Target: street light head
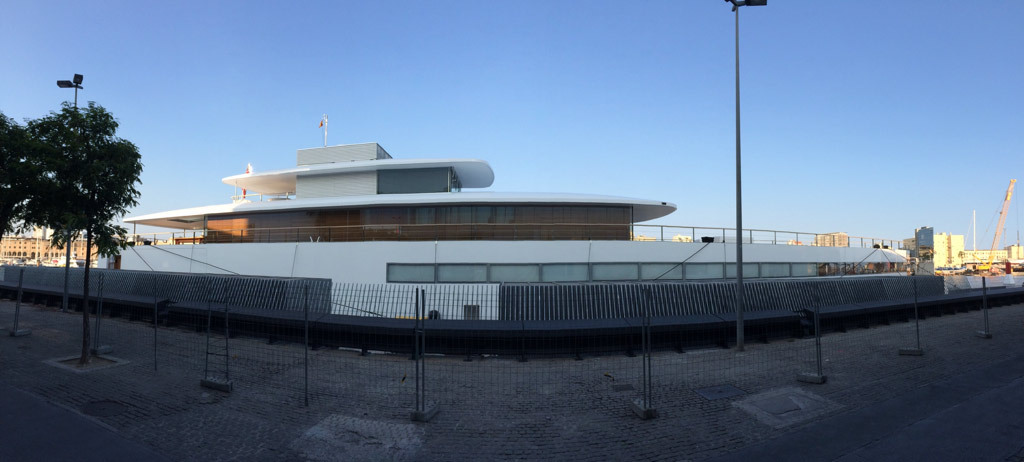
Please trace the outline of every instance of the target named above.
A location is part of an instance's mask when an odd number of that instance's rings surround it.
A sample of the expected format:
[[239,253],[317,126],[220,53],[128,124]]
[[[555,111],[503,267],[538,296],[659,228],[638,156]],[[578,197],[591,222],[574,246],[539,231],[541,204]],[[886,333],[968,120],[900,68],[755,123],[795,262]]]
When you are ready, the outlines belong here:
[[745,5],[748,6],[766,6],[767,4],[767,0],[746,0]]
[[[74,84],[79,85],[83,82],[83,75],[79,74],[74,74],[73,80]],[[766,4],[766,0],[762,0],[765,2]]]
[[57,85],[61,88],[72,88],[74,85],[71,81],[67,80],[59,80],[58,82],[57,80]]

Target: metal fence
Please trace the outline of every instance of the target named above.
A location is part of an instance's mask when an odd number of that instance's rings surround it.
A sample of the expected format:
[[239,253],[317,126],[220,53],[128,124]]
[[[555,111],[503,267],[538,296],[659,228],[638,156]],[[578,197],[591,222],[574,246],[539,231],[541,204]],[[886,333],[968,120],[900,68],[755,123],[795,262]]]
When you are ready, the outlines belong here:
[[[590,413],[596,399],[625,413],[651,419],[663,412],[691,412],[703,397],[756,392],[783,382],[870,381],[913,369],[924,352],[999,335],[1021,335],[1002,328],[1024,317],[1022,307],[992,309],[997,305],[1021,300],[1021,291],[996,278],[891,277],[753,281],[745,286],[746,345],[737,349],[733,283],[692,283],[408,285],[331,284],[325,280],[93,270],[89,303],[72,305],[92,312],[92,350],[133,363],[130,371],[154,379],[192,377],[196,383],[222,392],[289,405],[323,406],[379,416],[427,421],[438,411],[471,417],[481,409],[502,409],[519,414]],[[63,270],[40,268],[4,268],[2,292],[13,301],[0,303],[0,328],[66,347],[71,354],[81,341],[81,313],[62,312],[57,294],[63,283]],[[81,270],[72,270],[72,294],[81,294]]]

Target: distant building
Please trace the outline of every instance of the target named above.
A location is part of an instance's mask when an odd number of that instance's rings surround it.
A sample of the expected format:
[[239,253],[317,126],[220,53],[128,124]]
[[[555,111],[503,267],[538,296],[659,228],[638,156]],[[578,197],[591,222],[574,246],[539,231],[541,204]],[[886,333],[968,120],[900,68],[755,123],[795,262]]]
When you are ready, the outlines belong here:
[[1024,259],[1024,246],[1018,245],[1011,245],[1006,248],[1008,258],[1012,260],[1020,260]]
[[849,237],[847,233],[843,232],[836,232],[834,233],[819,234],[815,236],[815,246],[826,247],[849,247]]
[[947,233],[935,233],[933,227],[922,227],[915,229],[914,237],[903,240],[904,248],[909,251],[910,256],[917,260],[921,273],[929,273],[941,268],[958,268],[965,265],[964,235],[954,235]]
[[[35,237],[13,236],[4,236],[0,244],[0,258],[6,261],[25,260],[35,260],[42,264],[63,266],[66,257],[65,250],[50,246],[49,240]],[[84,239],[78,239],[71,244],[72,259],[85,259],[86,244]],[[92,254],[95,261],[97,253],[97,247],[93,245]],[[33,233],[41,237],[43,232]]]
[[954,267],[958,268],[964,266],[964,261],[963,257],[964,251],[964,235],[953,235],[945,233],[941,233],[933,235],[933,260],[937,268],[942,267]]

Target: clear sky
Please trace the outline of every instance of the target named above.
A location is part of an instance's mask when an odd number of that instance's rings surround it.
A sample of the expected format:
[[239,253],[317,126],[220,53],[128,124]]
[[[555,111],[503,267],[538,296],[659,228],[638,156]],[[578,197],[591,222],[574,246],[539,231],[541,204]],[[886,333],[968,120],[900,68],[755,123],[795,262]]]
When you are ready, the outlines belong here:
[[[680,210],[656,223],[725,227],[735,226],[734,15],[722,0],[622,1],[241,2],[37,1],[5,0],[0,16],[0,111],[18,120],[42,116],[74,96],[54,83],[80,72],[85,78],[79,101],[97,101],[121,120],[120,135],[139,145],[145,166],[139,214],[226,202],[233,190],[219,179],[243,172],[248,162],[258,171],[294,167],[296,149],[322,145],[318,122],[323,112],[330,116],[329,144],[378,141],[395,157],[467,157],[488,160],[497,174],[492,190],[610,194],[674,202]],[[1024,1],[830,1],[772,0],[768,6],[741,10],[744,223],[746,227],[905,238],[921,225],[965,235],[976,208],[980,248],[990,245],[996,215],[1010,178],[1024,179]],[[1022,213],[1014,200],[1006,225],[1014,242]]]

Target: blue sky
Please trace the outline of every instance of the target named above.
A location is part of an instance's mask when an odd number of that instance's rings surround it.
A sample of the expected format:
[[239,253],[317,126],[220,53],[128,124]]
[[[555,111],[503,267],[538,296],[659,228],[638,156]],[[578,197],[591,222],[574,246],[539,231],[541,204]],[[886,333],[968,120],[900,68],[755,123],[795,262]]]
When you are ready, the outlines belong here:
[[[121,121],[120,135],[139,145],[145,166],[139,213],[226,202],[233,190],[219,179],[242,172],[249,161],[257,171],[293,167],[296,149],[322,145],[319,116],[330,114],[330,144],[378,141],[395,157],[468,157],[488,160],[496,172],[495,191],[585,192],[674,201],[680,209],[657,223],[729,227],[735,224],[733,16],[725,2],[714,0],[618,2],[599,1],[435,2],[35,2],[7,0],[0,18],[0,111],[18,120],[42,116],[74,95],[53,83],[77,73],[86,75],[80,101],[97,101]],[[934,2],[772,0],[768,6],[741,10],[741,43],[744,176],[744,226],[904,239],[919,225],[964,235],[976,208],[980,248],[989,246],[996,213],[1010,178],[1024,179],[1024,91],[1019,83],[1024,75],[1024,5],[1020,2]],[[1015,242],[1021,214],[1014,200],[1006,230]]]

